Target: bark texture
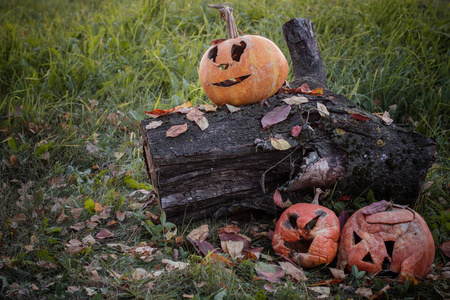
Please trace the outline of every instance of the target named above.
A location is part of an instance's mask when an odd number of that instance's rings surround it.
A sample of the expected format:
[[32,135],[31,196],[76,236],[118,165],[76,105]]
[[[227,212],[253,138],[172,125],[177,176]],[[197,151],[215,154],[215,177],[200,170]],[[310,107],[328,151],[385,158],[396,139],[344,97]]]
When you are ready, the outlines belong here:
[[[204,132],[193,122],[188,121],[185,114],[175,113],[160,117],[164,125],[147,131],[146,127],[153,119],[141,121],[141,131],[147,168],[159,200],[160,208],[165,211],[169,220],[179,223],[186,221],[237,212],[250,208],[272,213],[277,210],[273,202],[273,193],[278,188],[282,191],[283,199],[300,202],[314,193],[315,188],[334,189],[334,198],[340,195],[359,196],[372,190],[377,199],[393,200],[400,204],[413,204],[416,200],[434,155],[434,143],[432,139],[395,125],[387,125],[378,117],[358,107],[345,97],[326,90],[322,96],[302,95],[277,95],[268,99],[270,107],[257,104],[242,107],[239,111],[232,113],[225,107],[219,107],[217,111],[204,113],[210,125]],[[294,19],[282,26],[292,57],[296,78],[315,78],[323,87],[326,83],[325,75],[312,28],[312,24],[307,20]],[[275,107],[288,105],[283,101],[295,96],[307,97],[308,102],[298,105],[291,105],[291,111],[285,120],[262,131],[261,119]],[[188,130],[175,138],[166,138],[166,132],[171,126],[188,123]],[[272,147],[271,138],[284,139],[291,145],[290,149],[281,151]],[[298,137],[293,137],[290,130],[295,126],[303,127]],[[297,38],[305,36],[311,36],[307,39]]]

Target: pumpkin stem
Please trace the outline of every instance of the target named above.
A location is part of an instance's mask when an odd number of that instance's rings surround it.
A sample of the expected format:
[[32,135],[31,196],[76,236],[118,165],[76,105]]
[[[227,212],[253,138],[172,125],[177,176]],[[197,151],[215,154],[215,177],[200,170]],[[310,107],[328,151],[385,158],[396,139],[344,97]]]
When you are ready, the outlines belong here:
[[208,7],[216,9],[221,13],[221,16],[226,22],[228,37],[228,39],[233,39],[238,37],[239,36],[235,21],[232,13],[233,9],[227,5],[231,4],[229,3],[225,3],[223,4],[216,4],[208,5]]

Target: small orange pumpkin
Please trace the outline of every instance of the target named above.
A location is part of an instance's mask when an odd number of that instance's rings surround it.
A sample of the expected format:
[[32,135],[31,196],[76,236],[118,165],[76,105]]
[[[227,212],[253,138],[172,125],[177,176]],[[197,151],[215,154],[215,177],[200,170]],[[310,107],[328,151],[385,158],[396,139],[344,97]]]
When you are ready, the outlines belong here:
[[306,268],[312,268],[327,263],[331,263],[334,259],[337,253],[340,230],[340,225],[339,220],[333,211],[322,206],[308,203],[298,203],[285,210],[277,222],[272,241],[272,247],[277,254],[281,255]]
[[349,271],[354,264],[359,269],[373,274],[384,271],[388,271],[399,275],[398,280],[405,281],[409,278],[424,278],[429,271],[434,260],[435,248],[432,235],[424,219],[416,212],[411,209],[392,205],[388,202],[383,200],[372,204],[357,211],[349,218],[342,230],[342,234],[339,248],[338,263],[339,268]]
[[285,57],[279,48],[270,40],[261,36],[251,35],[238,36],[231,8],[224,5],[209,6],[219,10],[227,23],[228,39],[219,42],[208,49],[201,59],[199,70],[199,77],[204,91],[211,101],[218,105],[228,104],[238,106],[256,103],[273,95],[281,88],[287,77],[289,70],[289,66]]

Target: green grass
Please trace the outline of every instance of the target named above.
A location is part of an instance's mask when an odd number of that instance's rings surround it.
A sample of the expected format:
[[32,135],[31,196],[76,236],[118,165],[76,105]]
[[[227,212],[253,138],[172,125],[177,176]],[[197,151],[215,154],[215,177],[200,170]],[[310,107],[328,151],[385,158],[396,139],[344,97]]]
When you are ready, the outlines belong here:
[[[139,122],[146,118],[144,111],[169,107],[186,102],[208,103],[198,80],[197,70],[200,59],[212,40],[226,36],[224,23],[217,12],[206,7],[207,1],[172,1],[140,0],[134,1],[0,0],[0,202],[0,254],[0,294],[6,297],[39,298],[90,297],[83,287],[92,288],[99,297],[182,298],[182,294],[219,297],[225,293],[228,299],[249,299],[314,297],[302,284],[282,283],[273,293],[264,289],[265,281],[255,280],[251,262],[231,268],[204,263],[186,243],[181,246],[145,229],[143,211],[132,207],[133,203],[145,203],[149,198],[143,194],[129,195],[136,187],[125,179],[131,177],[139,183],[150,182],[145,172],[139,135]],[[427,176],[428,184],[415,207],[427,220],[438,245],[449,239],[449,220],[444,213],[449,210],[450,192],[450,100],[450,5],[445,1],[327,0],[283,1],[241,1],[233,4],[237,25],[244,33],[262,35],[272,39],[290,59],[280,26],[290,19],[297,17],[312,19],[327,74],[329,89],[344,95],[371,112],[390,111],[396,122],[408,124],[412,130],[432,137],[436,140],[437,160]],[[160,252],[153,261],[145,263],[111,248],[100,242],[78,254],[65,254],[66,244],[70,239],[81,239],[89,234],[95,235],[101,228],[107,228],[115,234],[114,242],[123,242],[132,246],[144,241],[151,242]],[[153,280],[130,278],[133,268],[141,267],[149,271],[165,267],[160,258],[174,258],[174,249],[183,254],[180,259],[192,263],[185,271],[167,273]],[[64,229],[93,217],[84,205],[88,198],[103,205],[113,206],[110,219],[99,221],[97,227],[64,233]],[[430,283],[411,288],[405,293],[399,284],[392,292],[393,297],[436,294]],[[113,227],[106,225],[116,211],[127,212],[126,219]],[[311,270],[308,285],[325,278],[320,270]],[[177,226],[178,235],[191,230],[199,224]],[[92,268],[96,269],[105,282],[92,282]],[[449,260],[437,249],[436,263],[441,264]],[[118,279],[107,275],[110,268],[127,277]],[[75,220],[71,212],[73,208],[82,208],[81,216]],[[375,278],[371,286],[375,292],[384,286]],[[54,262],[58,268],[42,267],[42,262]],[[270,250],[270,242],[260,241],[266,252]],[[73,286],[81,289],[71,295],[67,288]],[[117,255],[105,261],[100,255]],[[220,246],[213,233],[210,241]],[[224,223],[209,223],[215,229]],[[31,252],[24,247],[34,242]],[[69,217],[58,220],[62,212]],[[333,293],[345,293],[334,287]],[[357,287],[359,283],[346,282]]]

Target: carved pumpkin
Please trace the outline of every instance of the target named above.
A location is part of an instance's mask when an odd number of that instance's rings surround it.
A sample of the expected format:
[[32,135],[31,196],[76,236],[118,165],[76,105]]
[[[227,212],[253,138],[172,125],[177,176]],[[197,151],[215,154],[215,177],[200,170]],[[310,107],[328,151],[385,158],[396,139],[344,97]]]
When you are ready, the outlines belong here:
[[227,23],[228,38],[209,48],[203,56],[200,63],[199,72],[200,81],[205,92],[211,101],[218,105],[229,104],[237,106],[255,103],[273,95],[281,88],[287,77],[289,70],[289,66],[285,57],[278,47],[272,41],[260,36],[250,35],[238,36],[232,13],[232,9],[223,5],[211,6],[220,10]]
[[425,277],[429,271],[434,260],[435,248],[432,235],[427,225],[422,217],[412,209],[395,206],[383,200],[355,212],[348,220],[343,228],[339,249],[338,262],[338,267],[349,271],[354,264],[359,269],[373,274],[382,271],[389,271],[399,274],[400,281],[406,281],[408,277],[412,279]]
[[340,225],[339,220],[333,211],[322,206],[308,203],[300,203],[292,206],[282,213],[276,225],[272,241],[272,247],[277,254],[281,255],[306,268],[310,268],[318,266],[322,264],[332,262],[337,253],[340,230]]

